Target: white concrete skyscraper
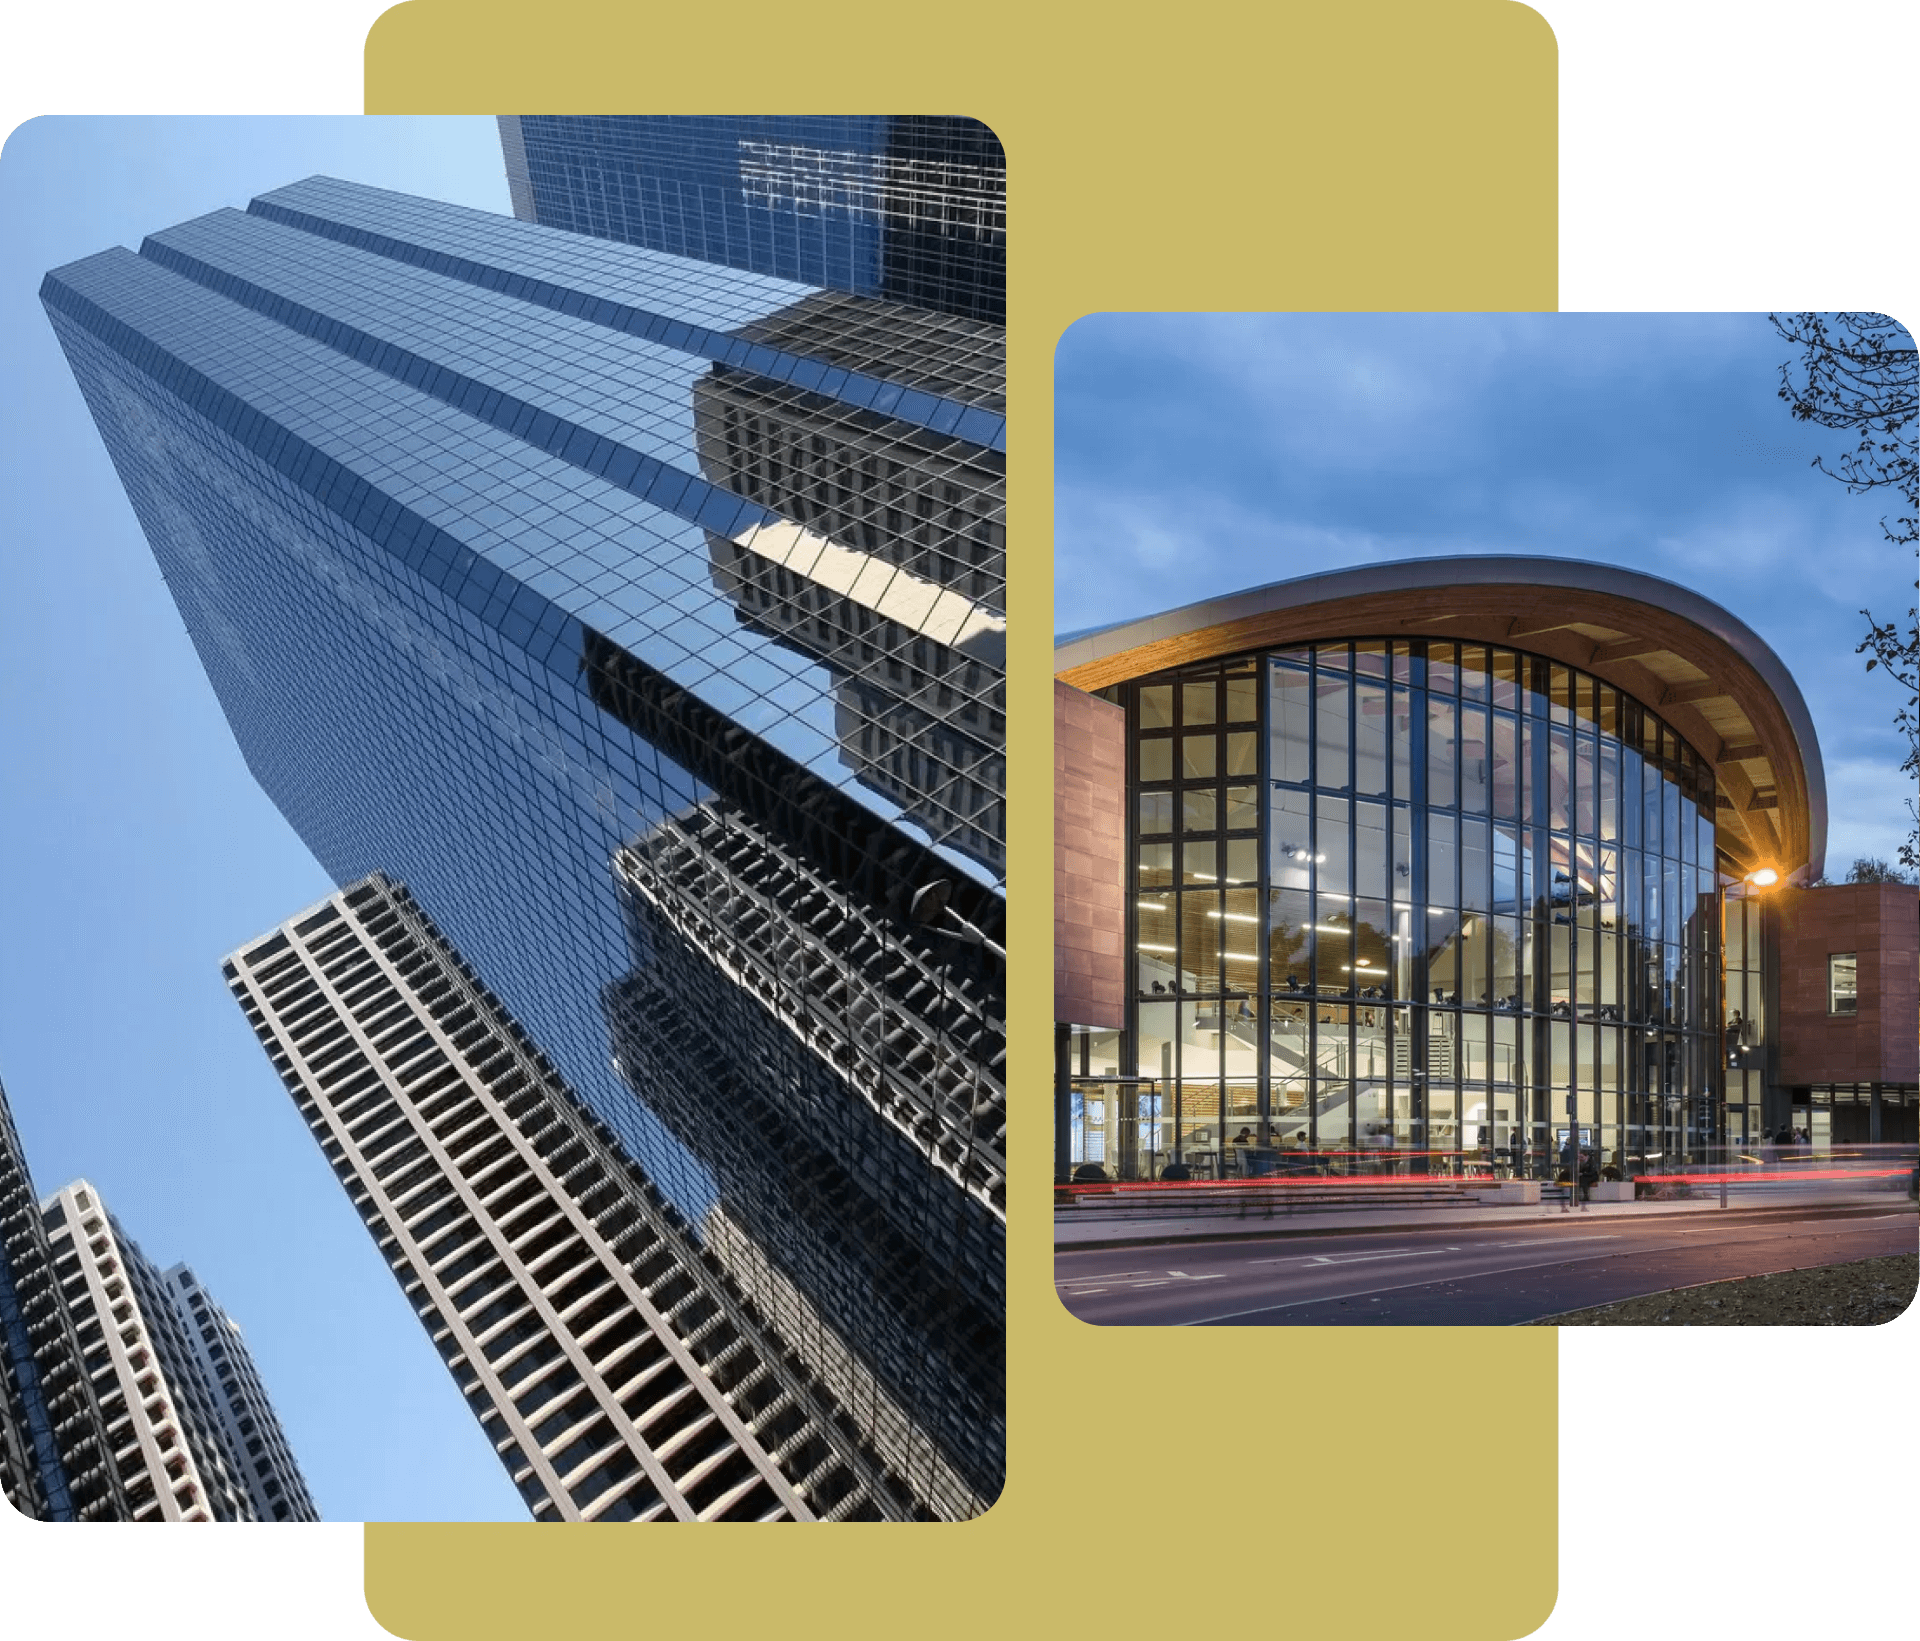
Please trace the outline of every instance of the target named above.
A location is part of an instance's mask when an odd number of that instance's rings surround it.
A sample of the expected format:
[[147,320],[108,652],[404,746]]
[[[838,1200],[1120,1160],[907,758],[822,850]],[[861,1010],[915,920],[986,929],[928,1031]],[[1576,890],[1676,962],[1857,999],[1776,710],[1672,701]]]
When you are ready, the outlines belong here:
[[319,1520],[305,1481],[238,1326],[185,1265],[176,1265],[163,1274],[169,1298],[184,1327],[186,1340],[215,1408],[237,1476],[259,1520]]
[[544,1520],[744,1520],[897,1519],[944,1513],[940,1487],[901,1450],[878,1452],[708,1253],[399,886],[375,875],[305,911],[228,959],[228,983],[534,1516]]
[[[95,1187],[80,1179],[52,1195],[41,1208],[65,1304],[90,1373],[129,1518],[138,1521],[318,1519],[288,1451],[278,1472],[288,1513],[260,1512],[245,1464],[246,1448],[230,1446],[227,1403],[218,1376],[209,1378],[195,1311],[183,1297],[199,1290],[183,1266],[163,1275],[108,1212]],[[220,1347],[233,1372],[250,1386],[255,1406],[273,1418],[257,1373],[236,1330],[229,1327]]]

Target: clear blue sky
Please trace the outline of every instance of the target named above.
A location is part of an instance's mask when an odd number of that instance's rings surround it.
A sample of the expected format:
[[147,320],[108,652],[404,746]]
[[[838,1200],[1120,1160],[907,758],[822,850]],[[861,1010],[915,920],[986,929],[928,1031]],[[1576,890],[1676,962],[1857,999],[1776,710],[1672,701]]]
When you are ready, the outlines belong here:
[[504,212],[510,207],[492,119],[37,119],[13,132],[0,159],[0,318],[6,369],[0,488],[8,521],[0,575],[0,930],[0,1071],[41,1190],[86,1175],[154,1260],[188,1262],[243,1328],[324,1516],[336,1519],[527,1519],[519,1499],[223,984],[223,954],[331,891],[328,879],[247,774],[35,295],[45,270],[318,172]]
[[1859,855],[1893,858],[1907,829],[1895,687],[1854,653],[1868,607],[1884,622],[1912,605],[1915,564],[1883,542],[1878,519],[1901,511],[1896,495],[1853,496],[1808,466],[1815,453],[1838,454],[1848,441],[1795,423],[1775,393],[1786,350],[1764,315],[1543,315],[1096,315],[1072,326],[1056,351],[1055,630],[1072,632],[1319,570],[1382,560],[1470,553],[1524,553],[1610,562],[1672,579],[1719,602],[1764,637],[1793,671],[1813,716],[1825,764],[1830,817],[1827,874],[1838,878]]

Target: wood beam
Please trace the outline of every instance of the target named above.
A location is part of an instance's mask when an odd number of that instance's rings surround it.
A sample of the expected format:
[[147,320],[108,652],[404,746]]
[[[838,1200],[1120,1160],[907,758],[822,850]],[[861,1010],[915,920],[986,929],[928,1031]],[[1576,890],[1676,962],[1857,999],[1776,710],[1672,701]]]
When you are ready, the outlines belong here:
[[1662,707],[1692,703],[1725,696],[1730,692],[1724,683],[1710,679],[1696,683],[1671,686],[1663,691],[1657,706]]
[[1787,864],[1771,812],[1755,806],[1756,789],[1740,764],[1725,764],[1716,767],[1716,775],[1721,789],[1733,805],[1733,809],[1748,837],[1751,857],[1756,865],[1770,865],[1784,870]]
[[[1597,590],[1501,582],[1416,588],[1382,583],[1298,606],[1250,604],[1244,613],[1224,613],[1215,623],[1146,636],[1147,623],[1123,650],[1096,646],[1061,673],[1065,681],[1087,691],[1220,656],[1315,641],[1419,631],[1496,645],[1510,643],[1567,664],[1586,668],[1665,718],[1704,756],[1720,746],[1724,754],[1711,759],[1729,793],[1743,772],[1778,791],[1778,810],[1746,812],[1743,805],[1754,795],[1751,778],[1741,785],[1739,818],[1727,820],[1730,847],[1737,847],[1742,818],[1756,832],[1753,865],[1795,866],[1809,844],[1807,778],[1788,714],[1751,663],[1726,640],[1663,607]],[[1731,703],[1747,721],[1731,725],[1735,746],[1723,746],[1725,728],[1707,722],[1691,702]],[[1651,668],[1662,653],[1686,663],[1698,682],[1669,688]],[[1644,653],[1595,662],[1587,659],[1636,640],[1646,643]],[[1601,644],[1574,625],[1617,636]]]
[[1529,624],[1526,617],[1516,617],[1509,621],[1506,639],[1513,640],[1562,631],[1581,618],[1577,616],[1571,619],[1564,619],[1544,624]]
[[1617,661],[1638,659],[1647,655],[1665,652],[1667,647],[1661,641],[1650,638],[1630,638],[1598,644],[1591,655],[1589,664],[1605,664]]
[[1715,815],[1715,823],[1718,847],[1733,856],[1748,861],[1750,866],[1759,864],[1753,840],[1749,833],[1745,816],[1723,793],[1718,797]]

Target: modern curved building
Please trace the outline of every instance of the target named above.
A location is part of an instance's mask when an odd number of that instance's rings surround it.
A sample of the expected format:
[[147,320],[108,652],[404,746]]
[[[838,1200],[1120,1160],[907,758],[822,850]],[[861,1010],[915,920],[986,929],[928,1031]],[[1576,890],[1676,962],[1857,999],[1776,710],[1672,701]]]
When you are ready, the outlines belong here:
[[[1761,1131],[1770,983],[1752,877],[1804,884],[1822,873],[1827,815],[1820,755],[1807,707],[1781,659],[1736,616],[1696,593],[1644,574],[1564,558],[1470,557],[1370,565],[1277,583],[1064,640],[1055,653],[1059,682],[1104,698],[1079,715],[1123,747],[1119,982],[1061,1037],[1062,1086],[1075,1085],[1077,1153],[1137,1178],[1178,1159],[1206,1173],[1243,1132],[1261,1146],[1369,1154],[1525,1150],[1530,1170],[1549,1164],[1575,1124],[1609,1164],[1689,1154]],[[1096,879],[1082,823],[1058,858]]]

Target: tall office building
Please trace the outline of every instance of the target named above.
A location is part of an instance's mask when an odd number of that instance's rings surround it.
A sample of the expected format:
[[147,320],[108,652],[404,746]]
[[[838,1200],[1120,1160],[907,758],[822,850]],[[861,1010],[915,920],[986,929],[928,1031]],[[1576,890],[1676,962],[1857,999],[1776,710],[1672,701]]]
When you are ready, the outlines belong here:
[[226,1447],[230,1468],[248,1497],[254,1518],[264,1521],[315,1521],[320,1517],[239,1327],[185,1265],[174,1265],[164,1273],[165,1292],[183,1328],[184,1341],[203,1384],[207,1387]]
[[[1005,420],[996,386],[999,333],[976,322],[325,179],[312,179],[49,274],[43,301],[251,769],[340,885],[383,871],[399,881],[697,1239],[718,1207],[763,1247],[761,1289],[743,1293],[761,1317],[796,1314],[791,1290],[841,1332],[799,1355],[855,1354],[874,1387],[860,1438],[888,1464],[918,1441],[926,1474],[961,1474],[969,1509],[998,1492],[1001,1448],[1004,1200],[1002,608]],[[751,912],[752,894],[704,905],[714,881],[770,882],[782,872],[818,901]],[[739,1091],[732,1111],[689,1108],[700,1088]],[[883,1408],[908,1410],[914,1441],[887,1438]],[[761,419],[727,447],[723,405]],[[782,464],[804,443],[803,484]]]
[[799,117],[505,116],[499,122],[515,216],[708,261],[1003,325],[1005,310],[1005,157],[995,133],[977,120],[940,116]]
[[87,1181],[75,1181],[43,1202],[36,1200],[13,1121],[0,1088],[0,1491],[23,1514],[46,1520],[316,1520],[317,1513],[240,1332],[182,1264],[162,1274],[123,1231]]
[[49,1520],[122,1519],[129,1513],[96,1392],[64,1297],[52,1247],[4,1092],[0,1087],[0,1493],[24,1515]]
[[399,886],[375,875],[299,915],[227,959],[227,980],[536,1519],[901,1519],[917,1512],[905,1480],[859,1444],[846,1417],[778,1344],[685,1227]]
[[[997,454],[923,432],[897,433],[831,416],[746,373],[715,370],[694,385],[695,448],[707,479],[792,521],[794,528],[742,540],[707,533],[713,579],[751,626],[824,663],[834,681],[836,733],[844,766],[894,802],[935,839],[1002,873],[1005,859],[1005,502]],[[1004,346],[997,327],[824,293],[781,312],[747,332],[763,343],[896,371],[916,386],[992,415],[1004,414]]]
[[[243,1521],[260,1519],[244,1476],[244,1448],[231,1447],[215,1382],[204,1375],[192,1331],[193,1312],[175,1300],[176,1283],[151,1262],[112,1216],[87,1180],[68,1184],[42,1204],[43,1218],[69,1315],[104,1419],[112,1460],[125,1500],[124,1518],[139,1521]],[[231,1358],[246,1357],[236,1330],[225,1347]],[[265,1405],[250,1358],[244,1372]],[[316,1519],[302,1486],[303,1519]]]
[[[719,1210],[753,1250],[731,1241],[731,1268],[771,1315],[788,1319],[793,1347],[831,1384],[830,1363],[857,1354],[880,1392],[909,1419],[941,1494],[965,1516],[993,1501],[1002,1451],[1004,1107],[981,1092],[982,1065],[1000,1077],[1004,1053],[998,1010],[976,962],[960,961],[948,936],[891,929],[736,807],[719,800],[668,821],[616,858],[633,938],[634,968],[605,994],[617,1060],[675,1134],[715,1171]],[[828,1206],[826,1213],[792,1213],[796,1180]],[[900,1448],[878,1411],[871,1439],[890,1452]]]

